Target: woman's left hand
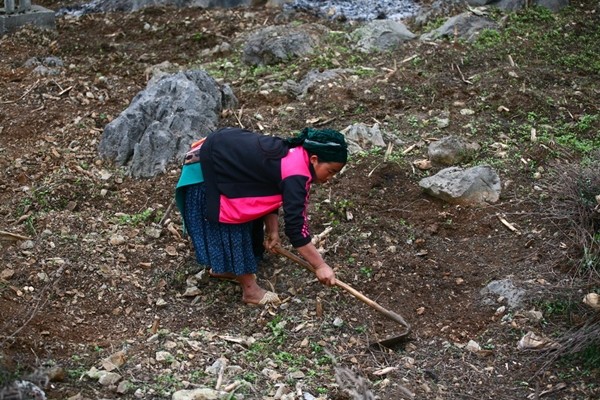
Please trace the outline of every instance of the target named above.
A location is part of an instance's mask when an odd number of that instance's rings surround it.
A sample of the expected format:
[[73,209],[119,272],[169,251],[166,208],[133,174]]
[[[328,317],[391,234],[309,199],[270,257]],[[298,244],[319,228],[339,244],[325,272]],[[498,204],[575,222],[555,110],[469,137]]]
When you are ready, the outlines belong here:
[[267,233],[267,235],[263,243],[264,246],[266,250],[272,253],[276,253],[275,248],[276,246],[280,246],[281,242],[280,237],[278,232],[270,232],[272,233]]
[[272,253],[276,253],[275,252],[274,248],[281,244],[279,233],[278,219],[277,214],[269,214],[264,217],[264,221],[266,233],[266,237],[263,244],[266,250]]

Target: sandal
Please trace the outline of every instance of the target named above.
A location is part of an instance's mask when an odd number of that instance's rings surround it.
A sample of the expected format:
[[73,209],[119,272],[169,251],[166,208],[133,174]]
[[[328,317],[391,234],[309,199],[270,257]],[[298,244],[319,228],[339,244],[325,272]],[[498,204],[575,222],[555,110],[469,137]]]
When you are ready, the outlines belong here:
[[277,305],[281,303],[279,296],[275,293],[267,290],[261,299],[258,303],[246,302],[244,302],[248,305]]

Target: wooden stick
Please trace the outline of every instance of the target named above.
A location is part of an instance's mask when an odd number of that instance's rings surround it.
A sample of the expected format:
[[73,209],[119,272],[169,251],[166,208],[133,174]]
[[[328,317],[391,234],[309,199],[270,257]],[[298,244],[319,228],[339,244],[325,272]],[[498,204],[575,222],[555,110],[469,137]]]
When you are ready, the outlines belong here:
[[7,241],[20,241],[31,240],[31,238],[27,237],[17,234],[5,231],[0,230],[0,241],[4,240]]
[[10,101],[5,101],[1,103],[3,104],[8,104],[15,103],[19,101],[29,94],[38,84],[40,82],[39,78],[34,84],[25,91],[21,97],[16,100]]
[[454,64],[456,67],[458,71],[463,82],[469,84],[473,84],[473,83],[465,79],[465,78],[458,64]]
[[167,219],[168,219],[171,212],[176,202],[175,198],[173,198],[167,209],[164,214],[159,223],[159,225],[164,226]]

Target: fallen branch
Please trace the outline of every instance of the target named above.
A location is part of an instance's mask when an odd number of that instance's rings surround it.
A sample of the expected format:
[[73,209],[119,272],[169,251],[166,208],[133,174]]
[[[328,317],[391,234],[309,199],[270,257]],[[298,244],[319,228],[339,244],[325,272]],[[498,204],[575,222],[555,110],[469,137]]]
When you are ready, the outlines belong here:
[[239,127],[243,129],[245,128],[241,120],[243,113],[243,106],[242,106],[239,111],[239,116],[238,114],[234,112],[235,117],[238,122]]
[[12,242],[20,241],[31,240],[31,238],[27,237],[17,234],[5,231],[0,231],[0,241],[14,241]]
[[173,198],[167,209],[164,214],[159,223],[160,226],[163,227],[165,226],[171,212],[176,202],[175,198]]
[[319,234],[314,236],[312,240],[313,244],[316,244],[322,241],[325,237],[329,235],[329,234],[333,229],[333,227],[329,226],[324,231]]
[[470,81],[465,79],[465,78],[458,64],[453,64],[456,68],[459,73],[460,76],[462,81],[465,83],[473,85],[471,84],[474,84]]
[[519,230],[505,219],[499,215],[497,215],[498,218],[502,223],[504,225],[510,230],[518,235],[520,235],[520,234]]
[[416,143],[409,146],[409,147],[402,151],[402,154],[405,155],[409,153],[415,148],[416,148],[418,144]]
[[29,94],[32,90],[36,88],[40,81],[39,78],[35,83],[26,90],[21,97],[16,100],[6,101],[2,102],[2,104],[8,104],[15,103],[21,100]]

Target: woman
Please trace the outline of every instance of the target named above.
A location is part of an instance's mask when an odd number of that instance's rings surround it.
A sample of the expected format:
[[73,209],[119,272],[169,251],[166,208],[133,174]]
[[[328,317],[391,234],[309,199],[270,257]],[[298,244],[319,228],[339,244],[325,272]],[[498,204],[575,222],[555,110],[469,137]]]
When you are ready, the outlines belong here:
[[[277,295],[260,287],[256,281],[257,263],[265,249],[274,252],[274,247],[280,244],[278,210],[282,206],[286,234],[291,244],[315,269],[318,280],[326,285],[335,285],[335,275],[332,269],[323,259],[311,241],[307,220],[307,210],[310,187],[313,182],[325,183],[341,170],[347,161],[347,147],[343,134],[333,130],[317,130],[306,128],[296,137],[288,139],[267,136],[236,128],[224,128],[210,134],[204,139],[194,144],[187,156],[177,190],[177,202],[184,219],[184,225],[192,240],[198,263],[211,267],[209,274],[213,277],[238,281],[243,291],[242,299],[245,303],[263,305],[280,301]],[[263,223],[266,234],[264,238]]]

